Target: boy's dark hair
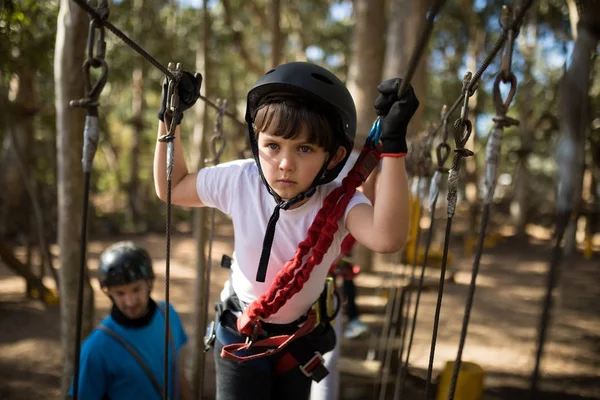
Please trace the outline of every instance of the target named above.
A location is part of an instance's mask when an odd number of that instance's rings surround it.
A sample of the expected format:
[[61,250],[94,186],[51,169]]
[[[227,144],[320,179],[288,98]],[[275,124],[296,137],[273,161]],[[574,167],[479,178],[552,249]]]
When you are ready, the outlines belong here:
[[326,152],[333,151],[333,130],[330,121],[325,115],[293,98],[283,98],[267,102],[259,107],[254,118],[254,126],[255,136],[257,140],[260,132],[264,132],[274,136],[281,137],[285,139],[295,139],[306,130],[307,134],[307,142],[325,149]]

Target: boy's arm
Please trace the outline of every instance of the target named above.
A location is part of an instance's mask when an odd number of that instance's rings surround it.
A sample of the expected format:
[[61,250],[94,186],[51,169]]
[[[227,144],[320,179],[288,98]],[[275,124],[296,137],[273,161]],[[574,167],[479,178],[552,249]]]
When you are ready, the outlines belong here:
[[371,173],[366,180],[361,186],[356,189],[361,191],[370,202],[374,205],[375,197],[375,192],[378,179],[379,172],[379,168],[377,166]]
[[[183,116],[183,112],[192,107],[200,96],[200,90],[202,82],[202,76],[197,73],[193,75],[184,70],[177,86],[177,92],[179,99],[179,117],[171,122],[176,124],[174,136],[174,162],[171,179],[171,202],[176,205],[192,207],[203,207],[196,190],[196,180],[198,173],[189,173],[187,167],[181,145],[179,125]],[[157,141],[155,150],[153,167],[155,190],[159,198],[163,201],[167,201],[167,177],[166,168],[168,143]],[[158,112],[159,123],[158,128],[158,138],[166,134],[167,130],[163,121],[168,111],[167,99],[169,87],[169,81],[165,79],[162,89],[161,107]]]
[[346,227],[359,243],[375,252],[384,253],[391,253],[400,250],[406,241],[408,230],[408,216],[409,212],[408,201],[408,190],[404,157],[383,157],[382,168],[379,174],[376,190],[374,207],[364,203],[355,206],[349,211],[346,220]]
[[[198,172],[189,173],[183,153],[180,137],[180,129],[178,125],[175,130],[174,149],[174,163],[171,180],[172,182],[171,203],[176,205],[190,207],[201,207],[205,205],[200,200],[197,193],[196,184]],[[153,164],[155,191],[158,197],[163,201],[167,201],[167,176],[166,172],[167,146],[167,142],[161,142],[157,140],[154,156],[154,166]],[[164,122],[159,120],[158,133],[159,138],[167,133]]]
[[408,201],[408,188],[404,155],[408,152],[406,140],[407,127],[419,104],[410,84],[401,99],[398,95],[401,80],[396,78],[382,82],[377,89],[380,93],[375,103],[375,108],[381,120],[382,166],[375,196],[375,202],[373,207],[363,204],[355,206],[349,211],[346,220],[346,227],[355,238],[362,244],[373,251],[385,253],[395,252],[401,249],[407,239],[409,210]]

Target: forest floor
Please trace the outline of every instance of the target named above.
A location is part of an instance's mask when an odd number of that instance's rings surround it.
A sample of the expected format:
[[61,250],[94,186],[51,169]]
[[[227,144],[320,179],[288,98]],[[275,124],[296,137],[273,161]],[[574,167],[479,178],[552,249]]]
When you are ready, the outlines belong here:
[[[527,390],[534,363],[537,331],[551,250],[550,232],[538,226],[531,226],[529,239],[518,239],[510,234],[493,247],[485,250],[481,263],[477,289],[463,359],[478,364],[485,372],[485,399],[529,399]],[[543,359],[541,387],[544,399],[600,399],[600,248],[600,240],[596,240],[594,259],[586,260],[578,253],[563,261],[559,288],[556,292],[553,318]],[[23,279],[15,276],[0,262],[0,400],[59,399],[62,358],[58,307],[48,307],[24,297],[25,285]],[[466,256],[460,224],[456,224],[451,246],[453,257],[448,273],[454,279],[445,285],[439,332],[435,354],[434,381],[447,362],[455,358],[463,318],[465,302],[474,256]],[[192,343],[194,339],[194,311],[195,243],[190,234],[177,233],[172,240],[170,299],[181,316]],[[371,326],[374,336],[381,329],[386,301],[381,286],[407,270],[390,263],[391,257],[377,256],[374,272],[360,274],[356,281],[359,288],[358,303],[363,312],[363,320]],[[428,364],[437,289],[423,292],[410,363],[411,378],[406,398],[423,398],[423,379]],[[151,234],[142,236],[125,236],[91,240],[88,249],[91,270],[95,272],[98,256],[107,245],[116,240],[131,239],[147,247],[153,258],[157,279],[153,297],[162,300],[164,291],[165,241],[162,235]],[[353,376],[343,369],[341,399],[375,399],[373,380]],[[230,254],[232,247],[231,225],[221,222],[216,235],[213,253],[213,265],[218,266],[222,254]],[[342,356],[364,359],[374,340],[343,341]],[[229,273],[215,266],[212,277],[210,303],[214,303]],[[110,303],[93,278],[96,303],[96,318],[99,322],[108,312]],[[214,399],[214,372],[211,353],[209,353],[204,398]],[[437,279],[439,268],[427,268],[428,281]],[[387,391],[389,399],[394,389],[390,386]]]

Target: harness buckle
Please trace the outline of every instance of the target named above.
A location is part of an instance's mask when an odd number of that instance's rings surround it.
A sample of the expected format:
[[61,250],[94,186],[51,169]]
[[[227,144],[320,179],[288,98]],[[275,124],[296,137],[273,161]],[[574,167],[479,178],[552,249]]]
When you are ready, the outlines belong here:
[[315,351],[314,355],[308,362],[303,365],[299,365],[300,371],[308,378],[318,382],[328,375],[328,370],[324,366],[324,360],[320,352]]

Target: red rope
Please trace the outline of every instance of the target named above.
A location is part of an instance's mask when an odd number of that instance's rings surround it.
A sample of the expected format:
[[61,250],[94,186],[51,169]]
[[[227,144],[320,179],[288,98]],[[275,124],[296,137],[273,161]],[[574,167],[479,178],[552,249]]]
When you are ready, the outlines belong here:
[[344,239],[342,242],[341,247],[341,255],[346,256],[350,254],[356,242],[356,239],[350,234],[348,234]]
[[[327,196],[322,207],[317,214],[307,233],[307,237],[299,245],[295,255],[276,276],[269,290],[249,305],[237,321],[238,330],[245,335],[251,336],[255,331],[256,326],[260,327],[260,321],[267,318],[278,311],[290,298],[300,291],[309,278],[313,269],[322,262],[324,256],[330,247],[338,228],[338,221],[343,215],[350,200],[353,196],[357,187],[361,185],[376,164],[380,157],[379,148],[364,146],[356,163],[342,183]],[[312,248],[312,253],[304,265],[302,261]]]

